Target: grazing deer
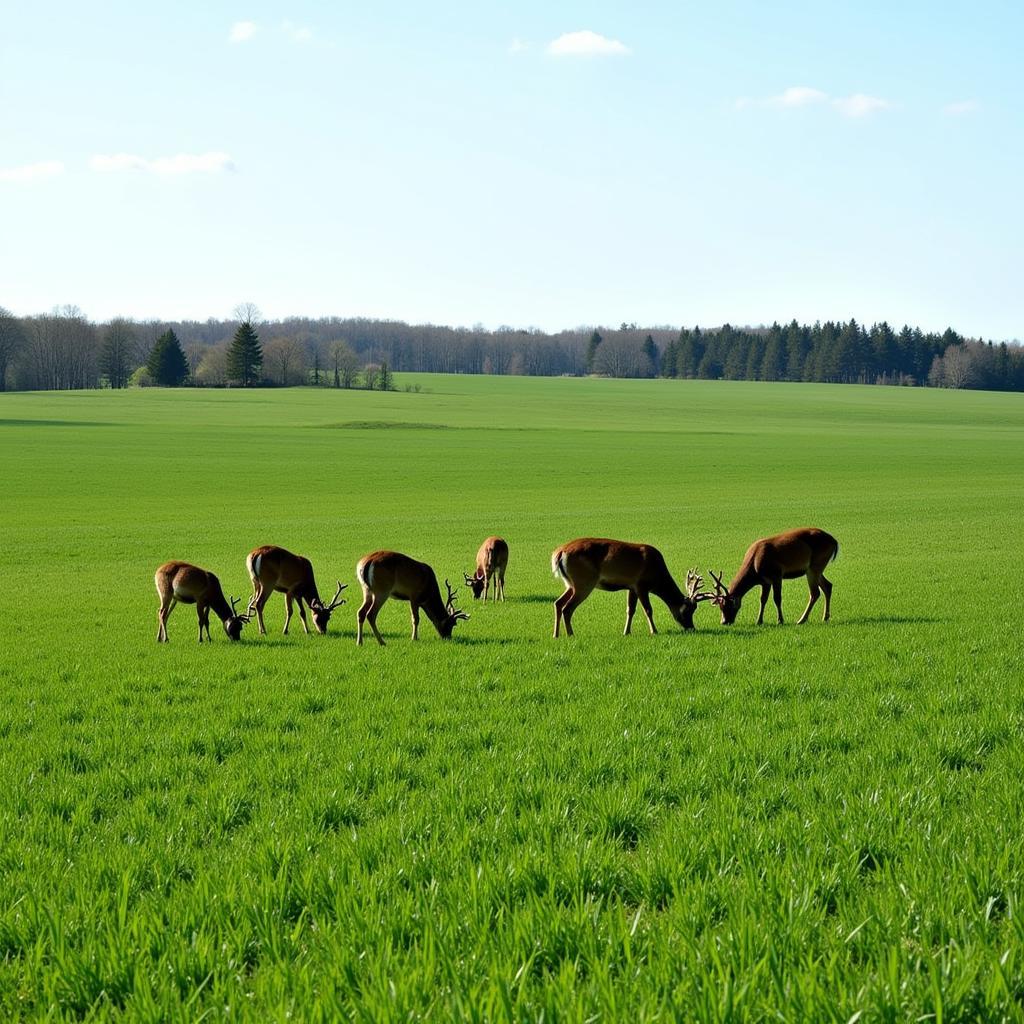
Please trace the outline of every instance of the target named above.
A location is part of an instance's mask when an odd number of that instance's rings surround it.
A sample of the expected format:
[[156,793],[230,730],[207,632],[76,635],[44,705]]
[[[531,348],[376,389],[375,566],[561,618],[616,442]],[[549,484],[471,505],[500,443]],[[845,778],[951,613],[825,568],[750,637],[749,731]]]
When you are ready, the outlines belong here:
[[680,590],[670,573],[661,552],[651,545],[596,538],[580,538],[557,548],[552,555],[552,571],[566,584],[566,590],[555,602],[555,619],[554,636],[558,637],[563,621],[567,635],[573,636],[571,621],[574,611],[596,588],[609,591],[627,590],[627,613],[624,635],[629,635],[638,600],[643,609],[652,634],[656,633],[650,599],[652,593],[664,602],[677,622],[685,629],[694,629],[693,616],[699,602],[711,599],[713,594],[699,592],[703,581],[694,569],[687,573],[687,592]]
[[202,643],[204,627],[209,641],[209,613],[211,608],[222,621],[225,632],[232,641],[239,640],[243,625],[249,621],[250,615],[239,615],[235,606],[239,599],[232,597],[230,606],[224,596],[218,577],[213,573],[182,561],[170,561],[160,566],[155,573],[155,584],[160,600],[160,608],[158,614],[158,642],[168,642],[166,622],[176,603],[195,604],[199,623],[199,642]]
[[286,611],[283,633],[287,635],[292,612],[293,599],[297,604],[304,631],[309,634],[304,602],[309,605],[315,628],[321,635],[325,634],[333,610],[346,602],[340,596],[345,586],[338,580],[338,588],[330,604],[324,604],[319,595],[310,561],[280,547],[267,545],[257,548],[248,555],[246,563],[254,590],[249,603],[248,615],[256,614],[260,634],[266,634],[262,611],[274,590],[286,594]]
[[828,532],[815,528],[799,528],[753,542],[747,551],[742,564],[727,589],[722,582],[722,574],[710,573],[715,583],[714,602],[720,607],[722,625],[729,625],[735,621],[745,594],[756,586],[761,586],[760,608],[757,623],[761,626],[769,592],[773,592],[779,623],[783,623],[782,600],[782,580],[806,576],[810,592],[809,602],[798,622],[804,624],[822,591],[825,597],[823,621],[829,620],[832,584],[824,575],[824,569],[838,554],[839,544]]
[[391,597],[409,602],[413,627],[412,640],[418,639],[419,610],[423,609],[443,639],[450,638],[455,624],[470,617],[466,612],[455,609],[454,592],[446,579],[447,601],[442,600],[435,573],[429,565],[393,551],[377,551],[363,557],[356,566],[356,574],[363,588],[364,601],[357,614],[357,644],[362,645],[364,620],[368,622],[380,646],[385,644],[376,624],[376,618],[383,604]]
[[507,542],[501,538],[492,535],[484,541],[477,554],[475,575],[464,574],[465,584],[471,588],[474,599],[482,598],[486,601],[493,580],[493,600],[498,600],[500,590],[500,599],[504,602],[504,581],[509,551]]

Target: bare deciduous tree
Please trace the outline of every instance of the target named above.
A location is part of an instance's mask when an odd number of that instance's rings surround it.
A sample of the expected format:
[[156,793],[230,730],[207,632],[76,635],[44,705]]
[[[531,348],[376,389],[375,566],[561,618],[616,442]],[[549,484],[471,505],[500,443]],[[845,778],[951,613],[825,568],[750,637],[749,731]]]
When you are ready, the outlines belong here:
[[16,357],[21,351],[25,344],[25,335],[21,325],[17,318],[5,308],[0,307],[0,391],[5,391],[8,371]]
[[115,318],[108,325],[103,333],[99,356],[100,370],[107,379],[109,386],[116,389],[127,387],[132,372],[137,364],[135,360],[138,347],[138,336],[132,321],[125,318]]
[[239,304],[234,308],[233,312],[236,319],[241,322],[253,325],[259,322],[262,318],[262,314],[259,308],[255,303],[247,301]]
[[268,378],[275,383],[284,386],[290,386],[301,382],[305,376],[305,350],[299,340],[293,337],[274,337],[263,347],[263,368]]

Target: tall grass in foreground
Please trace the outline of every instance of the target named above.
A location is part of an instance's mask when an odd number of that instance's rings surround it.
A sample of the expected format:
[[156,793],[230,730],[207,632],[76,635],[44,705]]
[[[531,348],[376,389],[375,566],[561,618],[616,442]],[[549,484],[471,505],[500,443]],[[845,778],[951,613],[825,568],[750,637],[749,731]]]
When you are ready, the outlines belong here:
[[[423,394],[218,392],[0,396],[0,567],[0,1013],[7,1019],[453,1020],[1010,1020],[1023,1017],[1022,835],[1024,703],[1020,634],[1024,412],[1019,396],[780,385],[422,377]],[[685,636],[656,603],[660,635],[621,637],[625,597],[596,592],[575,615],[576,638],[553,641],[551,548],[580,534],[653,541],[679,577],[690,564],[734,570],[751,539],[793,525],[821,525],[840,538],[831,624],[754,628],[755,594],[729,631],[706,606]],[[268,636],[196,645],[194,610],[180,606],[169,619],[170,644],[156,645],[155,567],[183,556],[214,570],[234,595],[249,593],[243,556],[259,543],[279,543],[312,557],[322,588],[340,576],[354,593],[326,637],[280,636],[283,597],[267,606]],[[407,606],[391,601],[378,620],[389,646],[354,645],[355,559],[385,545],[426,559],[454,582],[491,531],[510,540],[507,604],[464,604],[473,616],[446,645],[425,624],[411,644]],[[803,580],[784,584],[786,615],[794,621],[807,599]]]

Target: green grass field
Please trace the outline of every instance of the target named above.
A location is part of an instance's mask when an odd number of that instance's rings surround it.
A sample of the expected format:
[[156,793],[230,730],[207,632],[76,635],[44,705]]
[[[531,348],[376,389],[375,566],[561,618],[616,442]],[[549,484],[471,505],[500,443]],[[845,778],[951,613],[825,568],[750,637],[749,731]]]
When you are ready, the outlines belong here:
[[[1022,655],[1024,408],[1021,395],[850,387],[702,382],[420,377],[423,393],[159,391],[0,395],[0,1019],[639,1021],[667,1020],[964,1021],[1024,1019],[1024,659]],[[839,537],[832,622],[793,626],[807,599],[803,580],[785,583],[786,626],[754,627],[756,593],[729,630],[707,604],[684,635],[656,601],[657,637],[639,617],[624,638],[625,596],[597,592],[575,614],[576,637],[553,640],[551,549],[578,535],[607,535],[657,544],[679,579],[691,564],[734,572],[750,540],[796,525],[819,525]],[[283,597],[267,606],[268,635],[230,645],[214,619],[212,645],[197,645],[194,610],[181,605],[169,620],[170,644],[158,645],[153,569],[173,557],[216,570],[228,592],[248,597],[245,553],[265,542],[308,554],[328,595],[341,577],[350,597],[328,636],[282,635]],[[389,602],[378,620],[389,645],[355,647],[356,559],[379,546],[406,551],[460,581],[482,538],[498,532],[511,546],[505,606],[476,606],[448,644],[425,621],[412,644],[407,605]]]

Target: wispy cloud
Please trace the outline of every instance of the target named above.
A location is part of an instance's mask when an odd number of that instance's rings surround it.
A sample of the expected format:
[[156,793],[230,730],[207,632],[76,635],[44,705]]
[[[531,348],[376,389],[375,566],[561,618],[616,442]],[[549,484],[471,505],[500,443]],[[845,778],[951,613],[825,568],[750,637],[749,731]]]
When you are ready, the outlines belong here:
[[977,111],[980,107],[979,103],[971,99],[953,102],[948,104],[942,109],[944,113],[951,116],[963,116]]
[[529,48],[529,44],[518,37],[515,37],[508,46],[508,53],[514,55],[518,55],[526,52]]
[[832,99],[833,106],[844,116],[854,118],[861,118],[877,112],[891,108],[891,102],[885,99],[861,93],[857,93],[846,97]]
[[738,109],[753,106],[777,107],[796,108],[824,102],[828,99],[827,94],[815,88],[804,86],[795,86],[785,89],[781,94],[762,98],[741,97],[734,102]]
[[588,29],[564,34],[548,44],[547,53],[552,56],[623,56],[632,53],[628,46],[617,40],[605,37]]
[[282,23],[282,31],[294,42],[302,43],[310,41],[313,37],[313,33],[311,29],[305,26],[304,27],[287,20]]
[[231,26],[228,37],[228,41],[232,43],[242,43],[251,40],[256,33],[258,28],[255,22],[245,20],[236,22]]
[[827,105],[846,117],[859,118],[893,107],[889,100],[860,93],[844,97],[831,97],[823,90],[806,86],[792,86],[778,94],[765,97],[739,97],[734,104],[738,110],[753,107],[788,109]]
[[0,168],[0,182],[28,182],[53,178],[63,173],[64,165],[61,161],[51,160],[8,168]]
[[148,159],[132,154],[97,155],[92,157],[90,165],[94,171],[106,173],[113,172],[142,172],[165,176],[177,176],[198,173],[216,173],[235,170],[235,166],[228,154],[221,152],[211,152],[203,154],[178,154],[173,156]]

